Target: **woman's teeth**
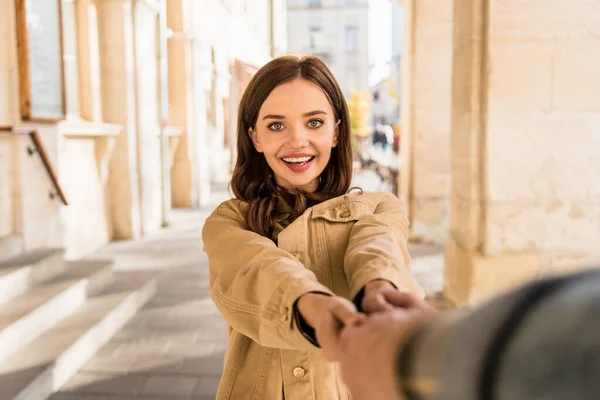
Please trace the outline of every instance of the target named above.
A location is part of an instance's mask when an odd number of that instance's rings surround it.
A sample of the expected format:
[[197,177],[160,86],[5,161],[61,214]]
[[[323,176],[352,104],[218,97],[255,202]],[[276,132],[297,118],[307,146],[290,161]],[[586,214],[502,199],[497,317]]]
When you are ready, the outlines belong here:
[[310,161],[315,157],[313,156],[309,157],[305,157],[293,158],[283,158],[283,161],[287,162],[285,163],[296,164],[301,164],[306,163]]

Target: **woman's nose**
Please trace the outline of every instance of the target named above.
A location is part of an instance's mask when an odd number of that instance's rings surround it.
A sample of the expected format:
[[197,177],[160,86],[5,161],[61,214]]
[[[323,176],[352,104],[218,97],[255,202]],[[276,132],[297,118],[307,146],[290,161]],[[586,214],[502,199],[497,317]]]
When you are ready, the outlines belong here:
[[308,134],[307,130],[303,127],[297,127],[289,130],[290,134],[288,140],[288,146],[291,148],[299,148],[306,147],[308,143]]

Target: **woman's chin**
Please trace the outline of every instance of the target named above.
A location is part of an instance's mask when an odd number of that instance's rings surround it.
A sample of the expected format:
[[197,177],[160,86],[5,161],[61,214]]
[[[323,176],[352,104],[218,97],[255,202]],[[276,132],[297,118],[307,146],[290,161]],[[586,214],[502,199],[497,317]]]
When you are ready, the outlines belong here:
[[290,177],[292,178],[278,180],[278,184],[283,187],[289,190],[296,190],[294,189],[310,192],[312,192],[316,190],[318,186],[318,177],[306,178],[303,179],[299,177]]

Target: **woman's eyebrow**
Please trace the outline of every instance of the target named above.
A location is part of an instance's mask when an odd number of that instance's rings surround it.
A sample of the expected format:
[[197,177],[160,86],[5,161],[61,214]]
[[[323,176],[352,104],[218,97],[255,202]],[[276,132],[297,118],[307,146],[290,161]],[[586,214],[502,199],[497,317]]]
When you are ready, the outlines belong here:
[[308,112],[302,115],[305,117],[307,117],[320,114],[328,114],[325,111],[321,110],[316,110]]
[[286,117],[282,115],[270,114],[269,114],[265,116],[264,115],[263,120],[268,119],[285,119]]
[[[326,111],[320,110],[315,110],[303,114],[303,117],[308,117],[310,116],[322,114],[327,115]],[[268,114],[263,117],[263,120],[270,119],[285,119],[287,118],[283,115],[273,114]]]

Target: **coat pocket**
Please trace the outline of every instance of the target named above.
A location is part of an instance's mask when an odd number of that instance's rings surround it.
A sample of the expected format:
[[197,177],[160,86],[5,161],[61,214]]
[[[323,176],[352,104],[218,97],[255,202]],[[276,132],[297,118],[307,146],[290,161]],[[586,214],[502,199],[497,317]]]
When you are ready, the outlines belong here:
[[332,283],[336,280],[334,275],[341,273],[343,274],[344,268],[343,263],[345,253],[354,224],[364,216],[372,214],[374,210],[368,205],[359,201],[348,200],[333,207],[316,211],[311,216],[318,239],[315,244],[320,255],[319,260],[320,267],[327,267],[331,269],[333,273],[330,279]]

